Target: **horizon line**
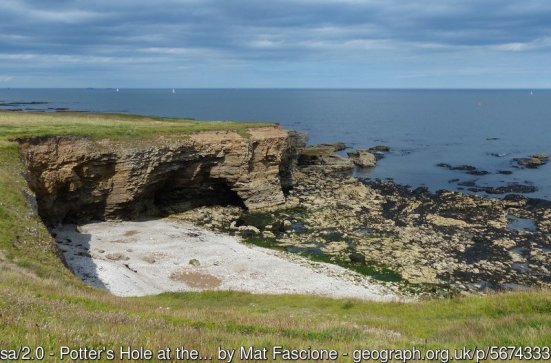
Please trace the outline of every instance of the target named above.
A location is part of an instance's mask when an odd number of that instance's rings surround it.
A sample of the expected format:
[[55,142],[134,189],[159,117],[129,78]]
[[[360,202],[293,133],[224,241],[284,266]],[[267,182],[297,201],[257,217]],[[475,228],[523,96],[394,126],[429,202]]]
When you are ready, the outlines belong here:
[[0,90],[21,90],[30,89],[57,90],[117,90],[161,90],[165,89],[169,90],[173,89],[178,90],[379,90],[383,91],[388,90],[497,90],[535,90],[546,91],[551,90],[551,87],[547,88],[539,87],[455,87],[395,87],[310,87],[123,87],[110,86],[106,87],[0,87]]

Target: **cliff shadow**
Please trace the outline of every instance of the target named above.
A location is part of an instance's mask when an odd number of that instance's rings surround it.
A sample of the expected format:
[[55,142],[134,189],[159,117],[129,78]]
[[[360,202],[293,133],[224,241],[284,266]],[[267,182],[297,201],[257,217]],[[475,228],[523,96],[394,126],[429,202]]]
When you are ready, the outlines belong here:
[[55,239],[58,247],[63,257],[65,263],[71,271],[83,281],[90,285],[98,288],[107,289],[107,287],[100,278],[98,272],[99,268],[92,258],[90,241],[92,236],[86,233],[82,233],[76,225],[72,224],[64,224],[57,226],[51,230],[52,235]]

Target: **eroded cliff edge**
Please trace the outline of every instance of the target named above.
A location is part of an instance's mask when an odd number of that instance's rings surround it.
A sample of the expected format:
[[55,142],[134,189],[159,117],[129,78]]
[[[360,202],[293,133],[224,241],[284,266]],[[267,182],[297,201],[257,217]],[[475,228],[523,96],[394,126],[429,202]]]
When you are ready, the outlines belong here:
[[110,219],[132,219],[140,216],[157,214],[162,210],[186,210],[200,205],[219,204],[232,204],[244,206],[251,210],[273,208],[286,202],[284,194],[293,184],[293,175],[298,153],[306,144],[306,135],[276,127],[249,128],[246,132],[238,133],[229,131],[201,132],[184,136],[178,139],[174,137],[158,137],[152,140],[135,142],[130,141],[94,140],[78,137],[38,137],[19,139],[23,161],[26,166],[28,184],[36,196],[38,212],[46,223],[75,222]]

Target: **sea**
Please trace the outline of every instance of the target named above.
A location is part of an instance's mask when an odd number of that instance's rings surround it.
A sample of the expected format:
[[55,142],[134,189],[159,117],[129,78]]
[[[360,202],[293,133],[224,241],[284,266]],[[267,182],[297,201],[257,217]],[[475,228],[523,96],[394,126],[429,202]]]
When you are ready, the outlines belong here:
[[53,112],[71,111],[124,113],[170,117],[186,117],[201,120],[224,120],[276,122],[287,128],[308,133],[309,144],[344,142],[351,149],[362,149],[377,145],[390,146],[390,152],[384,154],[375,168],[355,170],[357,176],[370,179],[390,179],[413,188],[425,187],[434,192],[443,189],[483,195],[499,198],[506,194],[487,194],[488,189],[514,185],[528,186],[526,196],[551,200],[551,162],[536,169],[519,167],[517,160],[539,153],[551,154],[551,90],[391,90],[357,89],[119,89],[0,89],[0,110],[13,110]]

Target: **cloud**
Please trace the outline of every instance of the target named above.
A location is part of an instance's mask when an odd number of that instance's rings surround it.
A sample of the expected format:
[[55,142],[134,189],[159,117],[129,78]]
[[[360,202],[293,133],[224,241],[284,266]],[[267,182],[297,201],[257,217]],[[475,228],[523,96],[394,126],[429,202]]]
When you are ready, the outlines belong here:
[[[236,75],[247,67],[251,72],[271,66],[270,75],[279,69],[281,73],[271,76],[281,80],[290,69],[303,70],[306,65],[322,70],[334,72],[331,79],[338,79],[347,68],[357,70],[362,65],[389,75],[405,74],[404,69],[411,68],[411,74],[430,74],[435,63],[444,68],[464,63],[466,67],[477,61],[485,66],[492,62],[506,62],[510,67],[523,68],[527,61],[545,60],[549,57],[551,33],[551,2],[540,0],[410,0],[282,0],[260,1],[230,0],[160,0],[156,1],[134,0],[57,1],[49,0],[5,0],[0,3],[0,65],[22,73],[31,65],[54,72],[57,66],[60,74],[67,75],[64,65],[90,70],[98,67],[147,64],[149,71],[172,64],[172,68],[195,72],[206,67],[235,67]],[[130,77],[135,76],[128,70],[112,67],[112,72]],[[204,83],[216,83],[205,76]],[[345,79],[355,79],[351,74]]]
[[33,6],[23,1],[11,0],[4,0],[0,5],[0,10],[7,16],[23,19],[27,21],[53,23],[79,24],[83,22],[96,20],[100,18],[101,14],[97,12],[70,8],[59,8],[55,9],[45,8],[40,8],[40,4],[48,6],[48,1],[38,3]]

